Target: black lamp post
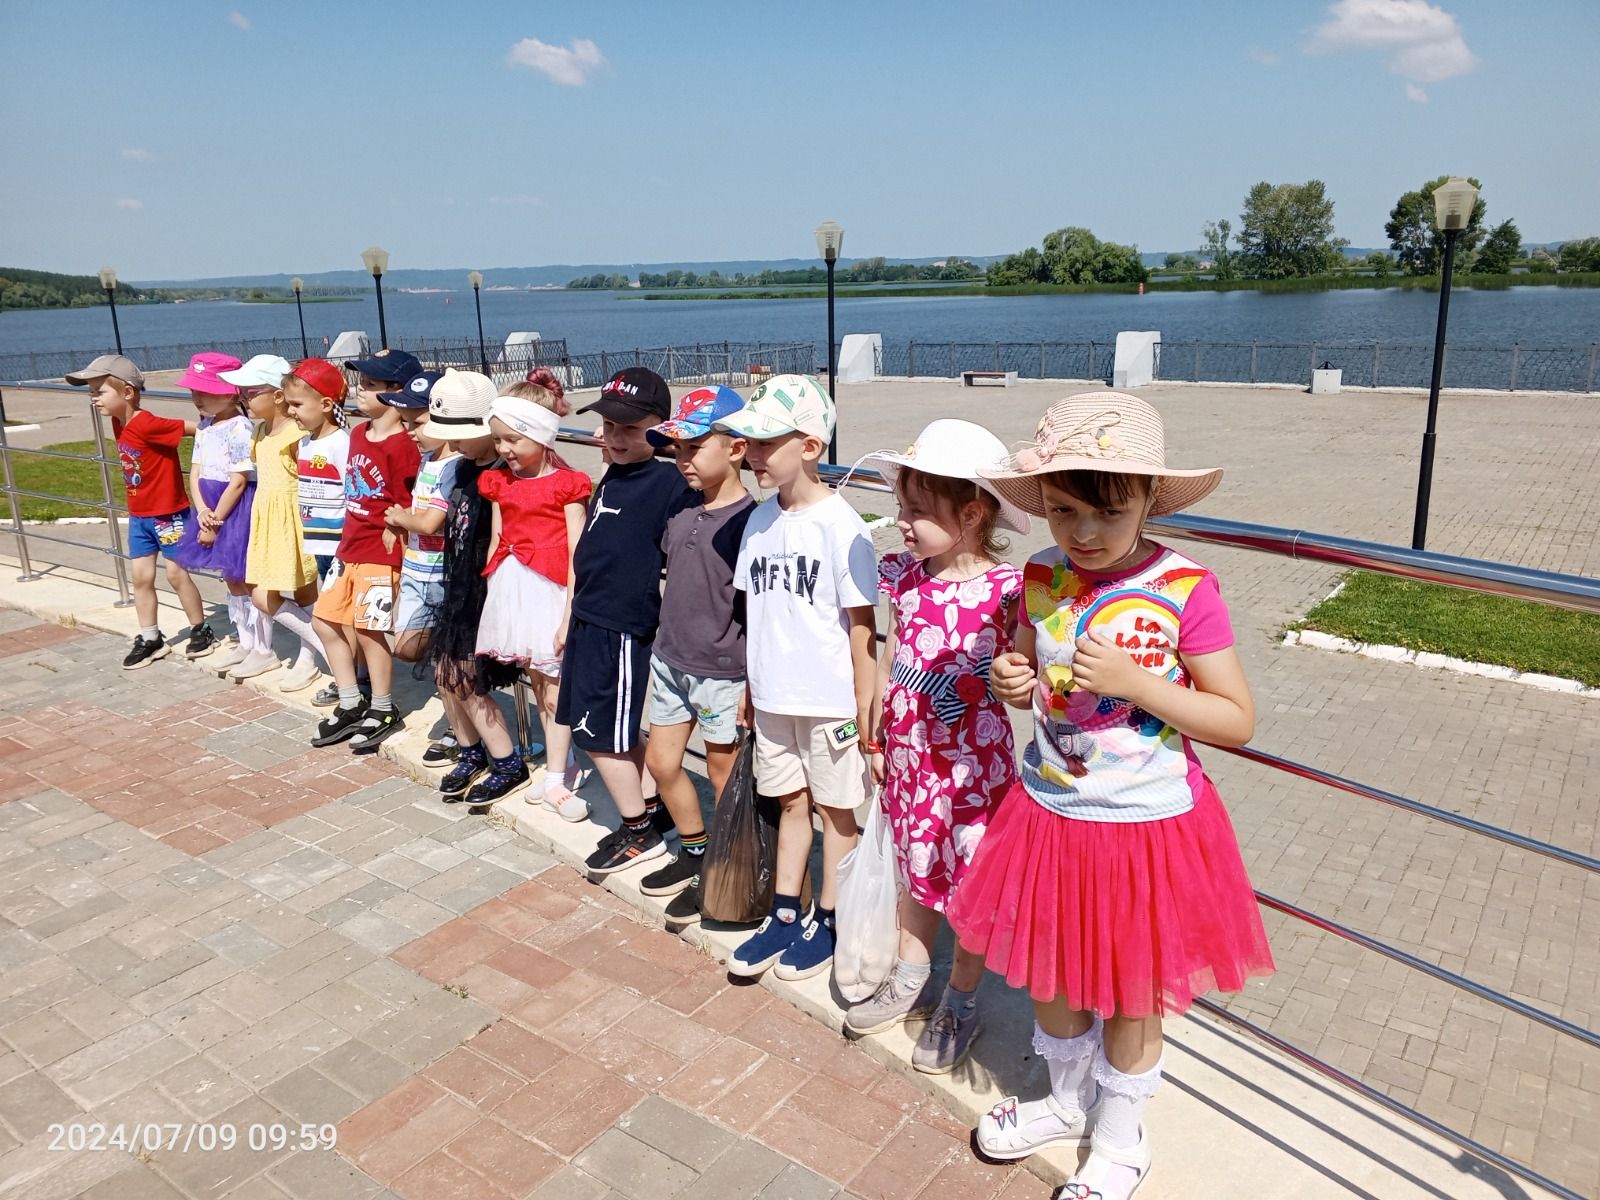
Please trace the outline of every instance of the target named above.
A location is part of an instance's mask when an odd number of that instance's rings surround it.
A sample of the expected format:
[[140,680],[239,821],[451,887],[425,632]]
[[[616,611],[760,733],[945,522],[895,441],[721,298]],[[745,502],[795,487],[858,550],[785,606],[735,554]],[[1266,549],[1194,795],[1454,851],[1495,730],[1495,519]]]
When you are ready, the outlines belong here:
[[99,272],[99,278],[106,293],[112,321],[116,351],[119,355],[123,351],[115,304],[115,292],[117,284],[116,272],[110,267],[102,267]]
[[388,252],[375,245],[362,252],[362,259],[367,269],[374,279],[380,328],[380,348],[387,349],[387,339],[381,279],[387,268],[389,257]]
[[473,290],[480,348],[480,359],[482,370],[485,375],[489,374],[481,313],[481,303],[480,292],[484,277],[481,271],[473,270],[468,273],[469,282]]
[[1465,178],[1452,177],[1434,191],[1436,226],[1445,236],[1437,323],[1426,424],[1421,455],[1412,547],[1418,550],[1425,548],[1435,450],[1437,415],[1446,341],[1447,320],[1456,243],[1461,233],[1469,226],[1478,195],[1478,188]]
[[818,225],[815,235],[819,253],[825,261],[827,277],[828,357],[828,392],[834,401],[836,414],[835,429],[828,448],[829,465],[837,463],[837,413],[835,307],[835,270],[845,232],[838,223],[830,220]]
[[290,285],[294,293],[299,321],[300,337],[302,344],[302,358],[310,358],[305,329],[301,299],[304,282],[301,278],[295,277],[290,280]]

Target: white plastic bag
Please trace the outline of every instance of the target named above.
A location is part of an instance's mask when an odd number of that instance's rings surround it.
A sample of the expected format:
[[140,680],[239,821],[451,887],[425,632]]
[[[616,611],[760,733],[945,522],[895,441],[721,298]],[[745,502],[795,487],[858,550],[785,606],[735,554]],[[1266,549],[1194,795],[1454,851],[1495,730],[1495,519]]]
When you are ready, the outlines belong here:
[[892,973],[898,957],[898,871],[889,823],[880,798],[874,798],[859,844],[840,861],[836,908],[837,936],[833,966],[834,979],[842,995],[851,1002],[867,999]]

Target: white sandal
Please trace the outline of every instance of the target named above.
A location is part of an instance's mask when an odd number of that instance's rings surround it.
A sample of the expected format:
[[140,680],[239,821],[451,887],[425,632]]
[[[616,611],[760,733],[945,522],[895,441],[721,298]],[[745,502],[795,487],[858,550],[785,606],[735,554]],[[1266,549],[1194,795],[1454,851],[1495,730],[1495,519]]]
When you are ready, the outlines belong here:
[[[1130,1200],[1148,1178],[1152,1167],[1152,1157],[1147,1132],[1141,1124],[1137,1145],[1126,1148],[1110,1147],[1094,1137],[1090,1139],[1090,1153],[1084,1164],[1056,1194],[1056,1200]],[[1136,1172],[1135,1181],[1125,1194],[1104,1190],[1116,1167],[1129,1168]]]
[[[976,1132],[977,1147],[987,1157],[1003,1162],[1024,1158],[1042,1149],[1055,1146],[1080,1146],[1089,1139],[1089,1118],[1083,1113],[1069,1114],[1062,1111],[1052,1095],[1047,1095],[1044,1099],[1019,1103],[1016,1097],[1007,1097],[980,1118]],[[1057,1132],[1042,1136],[1030,1136],[1029,1131],[1034,1122],[1052,1117],[1059,1127]]]

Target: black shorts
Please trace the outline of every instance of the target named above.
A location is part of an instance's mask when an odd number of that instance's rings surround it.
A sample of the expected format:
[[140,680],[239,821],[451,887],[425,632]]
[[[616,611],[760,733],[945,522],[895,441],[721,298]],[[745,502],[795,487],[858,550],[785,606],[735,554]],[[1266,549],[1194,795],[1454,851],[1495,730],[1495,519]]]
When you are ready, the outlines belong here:
[[649,665],[654,642],[571,618],[561,669],[556,720],[570,728],[574,746],[589,752],[625,753],[640,744],[643,714],[650,687]]

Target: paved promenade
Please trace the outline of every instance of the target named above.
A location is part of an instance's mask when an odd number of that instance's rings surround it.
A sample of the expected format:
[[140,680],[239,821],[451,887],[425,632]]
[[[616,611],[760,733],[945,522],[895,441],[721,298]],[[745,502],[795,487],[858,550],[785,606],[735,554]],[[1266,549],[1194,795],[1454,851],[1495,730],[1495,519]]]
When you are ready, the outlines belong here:
[[[1335,570],[1205,546],[1193,552],[1220,572],[1261,713],[1255,745],[1591,855],[1600,854],[1600,701],[1279,644],[1282,628],[1334,586]],[[1593,1029],[1600,1021],[1600,878],[1213,752],[1205,759],[1231,809],[1257,886]],[[1600,1058],[1533,1024],[1298,923],[1269,919],[1280,975],[1230,1002],[1236,1010],[1435,1117],[1543,1170],[1582,1195],[1600,1194]],[[1358,392],[1324,399],[1286,390],[1184,386],[1145,390],[1166,416],[1174,459],[1184,465],[1224,464],[1230,473],[1202,513],[1400,543],[1408,540],[1423,398]],[[1442,408],[1430,548],[1600,576],[1600,430],[1591,396],[1448,396]],[[1024,439],[1049,401],[1081,387],[1058,383],[974,392],[949,383],[888,381],[844,389],[841,459],[881,446],[904,446],[927,419],[977,413],[1007,442]],[[206,861],[233,851],[232,812],[151,832],[195,841],[171,850]],[[0,602],[51,611],[56,584],[12,584],[6,571]],[[95,705],[110,707],[126,684],[115,670],[73,684]],[[86,621],[121,629],[104,587],[74,600]],[[237,753],[301,755],[301,743],[259,746],[242,733]],[[1322,1194],[1398,1194],[1377,1182],[1351,1191],[1348,1174]],[[261,803],[308,803],[299,784]],[[885,497],[856,493],[859,508],[887,512]],[[144,801],[176,803],[162,786],[145,784]],[[161,664],[162,679],[190,680],[197,672]],[[1426,1193],[1458,1196],[1463,1176]],[[1037,534],[1013,548],[1018,558],[1044,542]],[[4,705],[45,703],[7,692]],[[66,771],[88,756],[81,750],[63,757]],[[18,1017],[0,1011],[0,1038]],[[1159,1172],[1147,1193],[1169,1194]],[[172,690],[151,707],[184,701]],[[494,853],[462,850],[481,864]]]

